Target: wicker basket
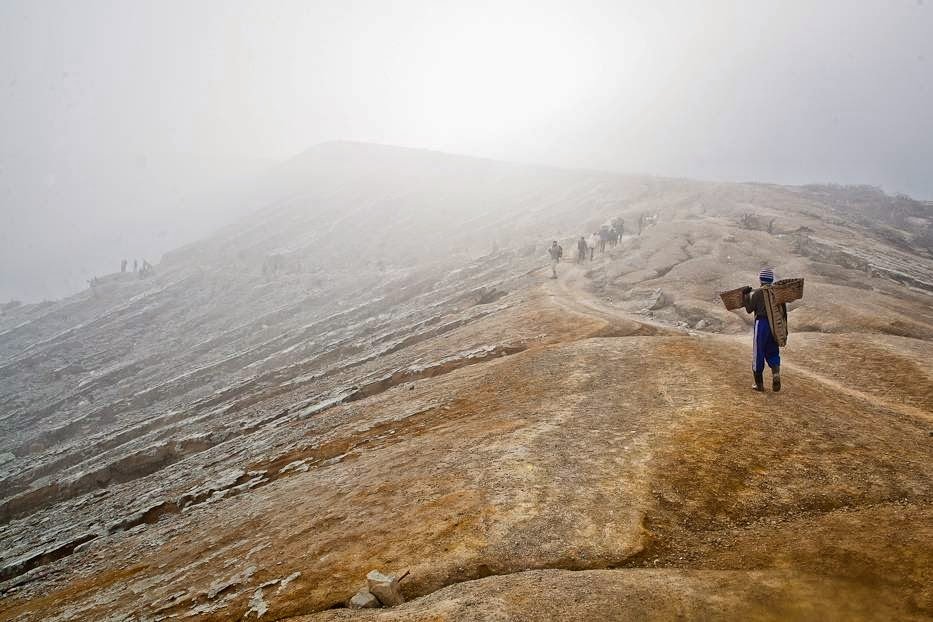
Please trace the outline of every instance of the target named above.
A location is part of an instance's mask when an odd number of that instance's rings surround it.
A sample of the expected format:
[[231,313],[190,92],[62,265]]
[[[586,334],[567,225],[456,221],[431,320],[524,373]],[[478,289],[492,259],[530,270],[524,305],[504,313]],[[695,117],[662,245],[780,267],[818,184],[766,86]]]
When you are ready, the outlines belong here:
[[744,305],[744,287],[719,293],[719,295],[723,302],[727,310],[732,310],[740,308]]
[[802,298],[804,286],[804,278],[793,278],[791,279],[783,279],[778,281],[773,284],[772,289],[774,293],[775,302],[778,304],[785,304]]

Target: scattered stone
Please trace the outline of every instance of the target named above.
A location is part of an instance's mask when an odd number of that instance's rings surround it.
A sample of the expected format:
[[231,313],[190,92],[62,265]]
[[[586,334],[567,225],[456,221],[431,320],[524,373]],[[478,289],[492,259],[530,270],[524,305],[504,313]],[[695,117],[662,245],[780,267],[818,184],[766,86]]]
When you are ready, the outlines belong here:
[[373,570],[367,575],[368,589],[384,606],[395,606],[404,603],[404,598],[401,593],[398,580],[395,576],[383,574],[377,570]]
[[381,602],[367,589],[363,588],[352,597],[347,606],[352,609],[378,608],[382,606]]

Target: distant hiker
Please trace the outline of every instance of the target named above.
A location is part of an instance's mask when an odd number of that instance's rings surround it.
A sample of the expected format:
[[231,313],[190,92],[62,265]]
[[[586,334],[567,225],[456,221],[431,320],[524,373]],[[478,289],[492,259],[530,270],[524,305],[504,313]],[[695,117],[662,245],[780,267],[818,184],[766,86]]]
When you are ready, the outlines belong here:
[[620,241],[624,231],[624,218],[616,216],[610,220],[610,232],[611,236],[610,240],[610,244],[614,246]]
[[606,226],[602,226],[599,232],[599,242],[598,240],[599,247],[599,251],[601,254],[605,252],[607,243],[610,237],[608,228]]
[[587,253],[587,243],[584,237],[582,235],[577,243],[577,247],[578,251],[577,256],[577,263],[582,263],[586,259]]
[[556,267],[562,255],[562,247],[558,245],[556,239],[548,249],[552,271],[552,278],[557,279]]
[[766,361],[772,372],[772,389],[776,392],[781,390],[780,365],[780,347],[786,346],[787,334],[787,311],[786,304],[776,304],[771,287],[774,281],[774,274],[772,268],[763,268],[759,274],[760,288],[753,291],[751,287],[746,287],[744,294],[744,305],[747,312],[755,314],[753,329],[753,362],[754,390],[763,391],[763,371]]
[[599,236],[597,232],[594,232],[587,241],[588,249],[589,249],[590,261],[594,260],[595,250],[599,240]]
[[138,271],[138,262],[135,258],[133,264],[133,271],[134,273]]
[[128,263],[126,259],[123,259],[121,262],[121,273],[125,273],[126,271],[127,263]]

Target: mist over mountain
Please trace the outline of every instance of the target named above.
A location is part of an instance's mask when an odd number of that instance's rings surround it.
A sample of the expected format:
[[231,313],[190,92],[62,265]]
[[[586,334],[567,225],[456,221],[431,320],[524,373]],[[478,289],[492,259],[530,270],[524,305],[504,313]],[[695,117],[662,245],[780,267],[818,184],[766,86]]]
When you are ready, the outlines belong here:
[[553,166],[722,181],[870,185],[923,200],[933,199],[929,168],[932,157],[933,6],[916,0],[771,4],[720,0],[686,6],[680,2],[522,3],[475,4],[414,0],[387,6],[372,0],[345,5],[285,0],[270,8],[248,0],[186,2],[16,2],[0,7],[0,300],[56,298],[73,292],[129,255],[154,260],[180,243],[194,240],[240,216],[238,196],[267,165],[285,163],[311,145],[340,139],[390,144]]

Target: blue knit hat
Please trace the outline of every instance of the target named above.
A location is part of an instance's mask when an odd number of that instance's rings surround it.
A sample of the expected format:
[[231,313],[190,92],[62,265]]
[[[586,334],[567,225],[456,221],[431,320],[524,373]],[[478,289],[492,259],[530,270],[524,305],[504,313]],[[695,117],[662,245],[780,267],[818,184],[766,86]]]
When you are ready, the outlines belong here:
[[772,268],[767,267],[762,269],[759,273],[759,279],[761,283],[767,283],[769,284],[774,282],[774,274]]

